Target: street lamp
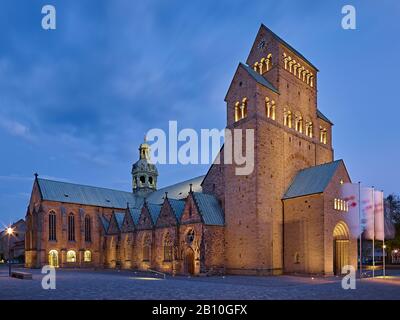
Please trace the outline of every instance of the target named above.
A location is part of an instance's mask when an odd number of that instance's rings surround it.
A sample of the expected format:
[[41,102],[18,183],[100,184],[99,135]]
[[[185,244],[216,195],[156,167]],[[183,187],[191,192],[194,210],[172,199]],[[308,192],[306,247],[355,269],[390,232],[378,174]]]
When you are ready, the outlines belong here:
[[9,277],[11,277],[11,262],[10,257],[11,259],[11,254],[10,239],[14,232],[13,228],[9,227],[6,229],[6,233],[8,236],[8,257],[9,273]]

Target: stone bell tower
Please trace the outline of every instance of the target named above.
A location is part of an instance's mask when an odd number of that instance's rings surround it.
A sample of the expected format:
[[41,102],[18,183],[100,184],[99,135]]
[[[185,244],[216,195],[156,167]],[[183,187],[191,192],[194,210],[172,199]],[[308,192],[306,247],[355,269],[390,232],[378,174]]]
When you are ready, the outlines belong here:
[[157,183],[158,171],[155,165],[151,163],[150,158],[150,146],[146,142],[146,138],[144,142],[139,146],[139,160],[133,164],[132,169],[132,190],[140,196],[147,196],[145,195],[152,192],[157,189]]

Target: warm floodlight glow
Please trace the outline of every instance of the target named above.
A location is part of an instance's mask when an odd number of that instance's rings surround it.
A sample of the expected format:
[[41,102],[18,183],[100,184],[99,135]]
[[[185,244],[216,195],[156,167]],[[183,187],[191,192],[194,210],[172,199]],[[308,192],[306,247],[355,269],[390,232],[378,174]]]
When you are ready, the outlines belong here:
[[13,228],[9,227],[6,229],[6,233],[9,235],[12,235],[14,231]]

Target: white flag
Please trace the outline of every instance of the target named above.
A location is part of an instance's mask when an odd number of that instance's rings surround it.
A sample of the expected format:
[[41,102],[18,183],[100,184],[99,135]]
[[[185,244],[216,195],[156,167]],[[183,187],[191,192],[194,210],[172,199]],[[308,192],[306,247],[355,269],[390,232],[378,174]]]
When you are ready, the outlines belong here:
[[384,196],[382,191],[379,191],[375,190],[374,195],[374,221],[375,235],[375,239],[383,241],[385,237],[384,236],[385,229],[384,212]]

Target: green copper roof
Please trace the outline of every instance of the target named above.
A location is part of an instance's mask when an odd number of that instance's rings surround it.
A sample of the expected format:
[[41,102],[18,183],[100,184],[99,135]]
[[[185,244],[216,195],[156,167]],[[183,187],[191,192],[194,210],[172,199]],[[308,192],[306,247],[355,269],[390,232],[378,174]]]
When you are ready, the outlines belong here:
[[343,160],[338,160],[332,162],[304,169],[298,172],[285,194],[283,200],[313,194],[322,193],[328,185],[340,164],[343,163]]
[[158,190],[148,195],[147,199],[148,203],[161,204],[164,202],[165,192],[168,192],[168,198],[173,199],[182,199],[186,198],[190,190],[190,184],[192,184],[192,190],[194,191],[201,192],[202,189],[201,184],[205,176],[202,176],[195,178],[175,184]]
[[239,65],[245,69],[249,74],[252,78],[260,84],[279,94],[279,91],[266,79],[261,75],[252,69],[252,68],[245,64],[241,63]]
[[180,200],[172,199],[168,198],[168,202],[169,202],[173,211],[174,211],[175,215],[176,216],[178,221],[180,221],[182,215],[184,210],[185,202],[184,200]]
[[212,225],[223,226],[224,224],[224,215],[221,207],[216,197],[212,195],[202,193],[194,192],[193,195],[198,208],[203,218],[204,224],[208,225]]
[[152,220],[154,224],[156,223],[161,210],[161,205],[158,205],[149,203],[148,202],[147,207],[151,216]]
[[90,186],[76,184],[64,182],[48,180],[46,179],[38,178],[37,180],[43,200],[80,204],[112,208],[125,209],[128,202],[131,206],[135,206],[139,199],[132,192],[128,192]]

